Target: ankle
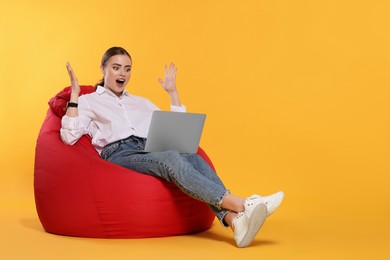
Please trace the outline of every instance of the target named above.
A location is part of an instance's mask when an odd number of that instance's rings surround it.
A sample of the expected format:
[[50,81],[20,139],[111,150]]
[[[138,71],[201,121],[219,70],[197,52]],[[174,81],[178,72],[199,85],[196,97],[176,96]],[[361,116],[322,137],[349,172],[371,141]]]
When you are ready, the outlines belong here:
[[238,213],[244,211],[245,209],[244,207],[245,199],[231,194],[227,194],[223,199],[221,205],[221,207],[230,211]]
[[234,231],[233,223],[234,219],[238,216],[237,215],[235,212],[229,212],[225,215],[224,220],[229,227]]

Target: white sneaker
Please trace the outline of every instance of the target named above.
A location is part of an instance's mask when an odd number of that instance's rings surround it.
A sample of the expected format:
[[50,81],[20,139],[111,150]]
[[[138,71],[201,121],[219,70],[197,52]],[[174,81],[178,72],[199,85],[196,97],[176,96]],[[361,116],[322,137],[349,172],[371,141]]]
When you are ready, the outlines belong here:
[[267,210],[268,212],[267,217],[273,213],[280,205],[281,204],[284,197],[284,193],[281,191],[278,192],[271,195],[267,196],[254,195],[248,198],[247,197],[247,201],[251,201],[252,203],[256,203],[255,201],[257,201],[257,203],[261,203],[265,204],[267,206]]
[[249,246],[255,237],[257,233],[263,224],[266,218],[267,212],[267,207],[263,204],[259,204],[250,207],[250,217],[248,217],[247,211],[238,213],[236,219],[234,219],[232,224],[234,229],[234,236],[237,246],[241,248]]

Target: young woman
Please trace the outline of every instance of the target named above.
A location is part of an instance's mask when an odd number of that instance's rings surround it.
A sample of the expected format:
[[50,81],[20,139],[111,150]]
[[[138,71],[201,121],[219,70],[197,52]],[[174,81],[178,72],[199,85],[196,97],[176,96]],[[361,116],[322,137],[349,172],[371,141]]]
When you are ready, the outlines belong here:
[[[233,230],[236,243],[238,247],[246,247],[252,242],[267,217],[274,212],[281,203],[284,196],[284,192],[278,192],[272,195],[264,197],[257,195],[245,198],[234,195],[227,190],[222,182],[216,174],[202,158],[196,154],[182,154],[175,151],[171,151],[144,153],[137,153],[137,149],[143,151],[151,118],[152,112],[158,108],[147,99],[132,95],[125,90],[126,86],[130,79],[132,64],[131,56],[126,50],[120,47],[112,47],[106,51],[102,58],[100,69],[104,78],[97,84],[96,92],[79,97],[80,89],[77,78],[69,63],[66,64],[71,83],[72,89],[70,101],[67,108],[66,114],[62,119],[61,137],[64,143],[72,145],[83,135],[88,133],[92,138],[92,143],[103,159],[144,174],[162,178],[173,183],[188,195],[208,204],[223,226],[230,226]],[[164,79],[157,80],[169,95],[171,103],[171,111],[186,112],[185,106],[181,103],[176,86],[176,77],[177,69],[173,63],[166,67]]]

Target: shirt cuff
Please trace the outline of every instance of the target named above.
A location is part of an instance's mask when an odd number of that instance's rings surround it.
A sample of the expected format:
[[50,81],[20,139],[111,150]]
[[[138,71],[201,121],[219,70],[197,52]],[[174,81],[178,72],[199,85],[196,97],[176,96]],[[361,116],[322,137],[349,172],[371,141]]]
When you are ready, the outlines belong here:
[[65,130],[66,129],[74,130],[78,128],[77,121],[77,117],[70,117],[66,115],[65,114],[62,118],[62,126]]
[[178,106],[171,105],[171,111],[174,112],[186,112],[186,107],[184,105]]

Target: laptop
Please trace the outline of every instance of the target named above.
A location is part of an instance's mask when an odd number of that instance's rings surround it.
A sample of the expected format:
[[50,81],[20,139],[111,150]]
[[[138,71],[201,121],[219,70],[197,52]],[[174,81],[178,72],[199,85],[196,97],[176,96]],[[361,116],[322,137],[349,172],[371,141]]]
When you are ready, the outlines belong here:
[[205,114],[188,113],[178,112],[171,112],[157,110],[153,112],[144,152],[158,152],[170,150],[175,150],[181,153],[196,153],[198,149],[199,144],[206,116]]

